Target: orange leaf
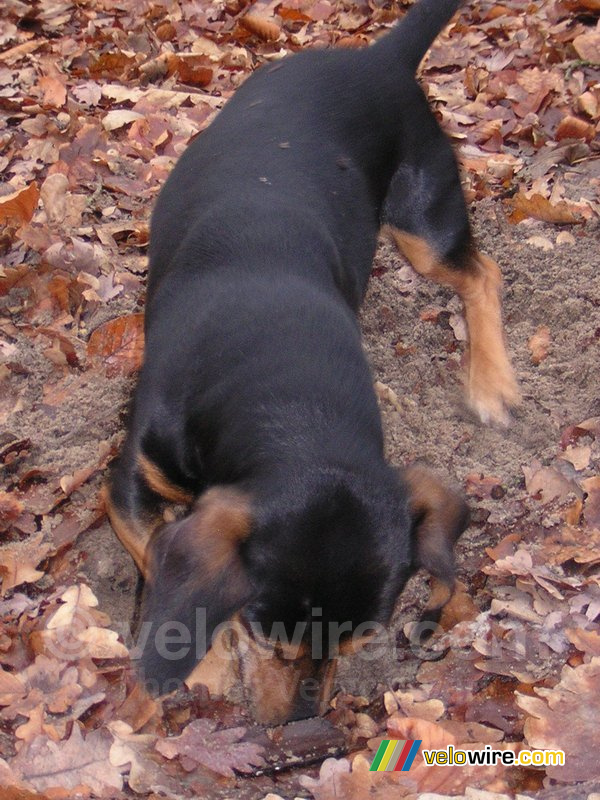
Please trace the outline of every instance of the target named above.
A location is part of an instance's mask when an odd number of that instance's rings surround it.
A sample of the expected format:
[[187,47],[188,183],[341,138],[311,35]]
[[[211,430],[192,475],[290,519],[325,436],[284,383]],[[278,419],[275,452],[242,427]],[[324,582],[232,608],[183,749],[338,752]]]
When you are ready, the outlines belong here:
[[518,193],[512,200],[512,212],[509,217],[511,223],[517,223],[528,217],[555,224],[578,224],[583,222],[580,216],[576,215],[567,202],[563,201],[553,204],[541,195],[535,194],[528,198],[522,193]]
[[65,104],[67,96],[66,86],[61,81],[54,77],[47,76],[40,78],[39,85],[43,92],[43,96],[42,103],[44,107],[60,108]]
[[529,347],[531,354],[531,360],[534,365],[538,365],[547,358],[551,343],[551,338],[550,329],[544,325],[540,325],[529,341]]
[[210,67],[206,65],[206,57],[202,55],[188,54],[182,55],[174,55],[168,59],[168,69],[170,74],[176,71],[181,81],[184,83],[202,87],[206,86],[211,82],[213,75],[213,71]]
[[311,22],[312,18],[305,13],[297,9],[280,6],[277,13],[283,20],[290,21],[294,21]]
[[576,36],[573,41],[573,45],[579,57],[583,60],[589,61],[593,63],[597,63],[600,57],[600,31],[595,30],[590,31]]
[[10,223],[20,225],[30,221],[37,206],[39,195],[38,185],[34,182],[27,187],[5,196],[0,197],[0,225],[4,225]]
[[279,38],[281,31],[279,25],[272,20],[253,14],[249,14],[240,19],[240,25],[247,30],[265,41],[275,41]]
[[143,320],[143,314],[139,313],[122,317],[109,321],[95,330],[90,337],[87,349],[87,355],[92,361],[102,364],[108,376],[122,375],[126,376],[135,373],[142,364],[144,343]]
[[564,139],[584,139],[590,142],[595,136],[595,126],[574,116],[568,115],[562,119],[558,126],[556,133],[556,140],[560,141]]

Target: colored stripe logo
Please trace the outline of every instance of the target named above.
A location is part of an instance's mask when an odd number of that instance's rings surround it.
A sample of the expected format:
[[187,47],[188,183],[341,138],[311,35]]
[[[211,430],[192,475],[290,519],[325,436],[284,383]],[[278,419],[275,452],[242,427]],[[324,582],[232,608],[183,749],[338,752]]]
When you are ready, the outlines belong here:
[[386,772],[401,771],[408,771],[412,764],[422,742],[422,740],[383,740],[380,745],[371,764],[370,771]]

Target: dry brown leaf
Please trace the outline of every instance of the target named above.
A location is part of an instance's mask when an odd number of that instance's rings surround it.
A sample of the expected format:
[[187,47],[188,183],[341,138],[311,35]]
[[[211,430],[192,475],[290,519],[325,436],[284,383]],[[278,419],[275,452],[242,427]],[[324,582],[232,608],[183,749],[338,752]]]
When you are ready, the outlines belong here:
[[568,115],[562,119],[557,128],[555,140],[560,141],[566,139],[583,139],[587,141],[591,141],[595,138],[596,132],[594,125],[576,117]]
[[570,628],[565,631],[568,639],[578,650],[591,656],[600,657],[600,632],[592,630],[574,629]]
[[567,447],[560,457],[572,464],[575,469],[579,471],[587,468],[590,462],[592,451],[591,445],[580,445]]
[[565,7],[574,12],[591,11],[600,12],[600,0],[564,0]]
[[153,753],[156,737],[152,735],[137,735],[133,733],[131,727],[122,721],[119,720],[109,723],[109,728],[115,739],[110,751],[110,761],[112,765],[122,770],[129,768],[129,773],[127,779],[128,787],[137,793],[145,795],[152,792],[151,797],[162,796],[177,798],[181,797],[182,782],[180,777],[167,774],[156,761],[156,757]]
[[394,390],[385,384],[379,381],[375,381],[374,388],[377,396],[380,400],[389,404],[397,411],[402,411],[402,406],[398,397]]
[[520,191],[511,201],[512,211],[509,217],[511,222],[517,223],[529,217],[554,224],[578,224],[584,221],[573,209],[567,201],[560,201],[554,204],[540,194],[534,194],[530,197],[527,197]]
[[0,667],[0,706],[5,706],[13,704],[23,698],[27,692],[27,688],[25,682],[18,676],[5,670]]
[[102,365],[108,376],[113,377],[117,375],[131,375],[140,369],[142,363],[144,343],[143,314],[139,313],[117,318],[106,323],[95,330],[90,337],[87,349],[87,353],[91,361]]
[[2,581],[2,589],[0,594],[4,595],[11,589],[23,583],[33,583],[43,577],[44,573],[36,568],[51,550],[51,546],[44,542],[44,534],[40,532],[23,541],[6,544],[0,547],[0,577]]
[[576,101],[578,110],[584,113],[592,119],[597,120],[600,114],[600,93],[596,94],[590,91],[586,91],[579,96]]
[[124,109],[109,110],[103,118],[102,122],[103,128],[107,131],[113,131],[123,127],[137,120],[143,119],[143,115],[140,113],[132,110]]
[[141,683],[137,683],[127,697],[121,706],[116,709],[115,716],[121,721],[127,724],[132,732],[135,733],[147,723],[160,709],[158,702],[151,697],[145,690]]
[[240,741],[246,731],[245,728],[232,728],[218,731],[216,723],[208,719],[198,719],[191,722],[179,736],[159,740],[156,745],[156,749],[169,760],[178,757],[184,769],[191,771],[201,764],[206,768],[226,777],[234,777],[234,769],[241,772],[251,772],[257,767],[265,764],[262,754],[264,748],[253,743]]
[[566,477],[554,467],[543,467],[535,460],[530,467],[522,467],[525,478],[526,488],[529,494],[545,503],[557,499],[561,502],[566,501],[572,493],[577,497],[582,497],[582,492],[579,486],[572,480]]
[[280,27],[274,20],[255,14],[247,14],[239,20],[241,26],[258,37],[266,41],[272,42],[277,40],[281,33]]
[[12,493],[0,491],[0,531],[4,531],[20,516],[24,509],[23,503]]
[[399,712],[391,716],[387,722],[387,730],[390,738],[407,739],[422,739],[422,747],[426,749],[444,749],[447,745],[457,745],[455,737],[447,731],[438,723],[414,717],[407,717]]
[[104,730],[98,730],[88,733],[85,740],[78,725],[74,724],[70,739],[56,742],[45,736],[38,736],[30,743],[26,743],[12,760],[11,766],[18,776],[36,789],[42,791],[55,788],[66,789],[74,789],[82,786],[102,796],[106,796],[109,790],[121,790],[123,786],[121,771],[109,762],[109,752],[113,737]]
[[469,594],[467,593],[465,585],[459,581],[456,581],[453,595],[443,608],[440,620],[440,625],[444,631],[448,631],[461,622],[473,620],[479,615],[480,611]]
[[85,654],[91,658],[98,659],[105,659],[126,658],[130,655],[126,646],[118,641],[118,633],[110,629],[95,626],[91,626],[77,634],[77,640],[83,644]]
[[531,337],[528,344],[530,350],[532,363],[537,366],[548,357],[551,343],[551,333],[549,327],[545,325],[541,325]]
[[56,77],[45,76],[39,79],[39,86],[42,90],[43,94],[42,103],[44,107],[55,108],[60,108],[66,104],[67,92],[65,84]]
[[518,705],[528,714],[525,724],[525,737],[529,746],[538,749],[563,749],[566,757],[564,766],[548,767],[546,771],[549,777],[560,782],[600,779],[600,762],[597,756],[600,746],[600,728],[598,721],[600,714],[600,658],[593,658],[590,662],[574,668],[567,666],[563,668],[560,682],[552,689],[537,689],[538,697],[517,695]]
[[34,182],[27,187],[16,191],[8,195],[0,196],[0,226],[11,225],[19,226],[30,221],[37,206],[39,197],[39,191],[36,183]]
[[578,55],[582,60],[591,62],[595,64],[600,63],[600,30],[596,29],[576,36],[573,40],[573,45]]
[[40,197],[46,214],[46,218],[49,224],[56,224],[60,223],[65,219],[67,208],[68,178],[63,173],[54,173],[46,178],[40,189]]
[[211,83],[213,76],[213,69],[206,64],[206,57],[200,54],[173,54],[169,55],[167,62],[168,74],[171,75],[176,72],[180,80],[184,83],[201,87],[205,87]]
[[[386,693],[387,700],[386,709],[388,705],[394,710],[388,711],[390,718],[400,707],[405,717],[413,717],[432,722],[437,722],[445,711],[445,705],[438,699],[434,698],[426,700],[420,700],[415,698],[411,692],[398,691]],[[390,701],[394,701],[395,707],[394,709]]]

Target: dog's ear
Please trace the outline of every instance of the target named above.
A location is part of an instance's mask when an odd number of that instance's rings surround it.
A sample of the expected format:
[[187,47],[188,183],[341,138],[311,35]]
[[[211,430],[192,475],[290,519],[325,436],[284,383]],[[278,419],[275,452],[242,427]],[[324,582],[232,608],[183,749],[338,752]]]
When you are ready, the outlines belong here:
[[455,542],[468,525],[469,517],[468,507],[461,495],[445,486],[431,471],[420,465],[415,465],[404,471],[404,478],[409,488],[410,499],[409,504],[413,523],[414,549],[415,553],[414,566],[426,569],[432,577],[430,599],[421,617],[421,623],[438,621],[443,607],[453,595],[455,580],[455,567],[453,549]]
[[240,545],[249,534],[252,526],[250,501],[247,495],[233,488],[215,486],[203,494],[191,514],[183,519],[167,524],[155,531],[147,549],[148,574],[142,603],[142,621],[138,637],[142,651],[140,671],[149,689],[160,694],[171,690],[190,673],[209,648],[215,628],[245,604],[251,596],[252,589],[241,560]]

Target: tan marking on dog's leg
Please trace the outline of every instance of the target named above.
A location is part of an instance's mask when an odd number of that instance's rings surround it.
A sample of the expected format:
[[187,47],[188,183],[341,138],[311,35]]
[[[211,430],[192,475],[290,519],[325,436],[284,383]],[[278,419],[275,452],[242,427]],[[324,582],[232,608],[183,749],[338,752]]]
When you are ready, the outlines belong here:
[[192,501],[193,495],[177,486],[168,480],[160,468],[146,456],[140,453],[137,458],[137,463],[144,480],[151,490],[167,501],[180,504],[187,504]]
[[462,497],[456,492],[450,489],[430,470],[418,463],[404,470],[404,477],[408,485],[410,510],[413,520],[417,522],[414,534],[419,565],[428,570],[431,576],[431,591],[429,600],[422,614],[422,619],[437,618],[439,612],[453,596],[455,586],[453,548],[455,542],[468,523],[468,510]]
[[508,409],[519,402],[520,394],[505,346],[500,293],[502,284],[501,272],[498,266],[492,259],[478,252],[474,253],[466,269],[453,269],[441,263],[431,246],[423,239],[386,225],[397,246],[420,275],[453,289],[463,301],[469,338],[469,368],[467,389],[470,404],[483,422],[509,423]]
[[442,609],[450,600],[454,593],[455,581],[451,585],[444,581],[432,576],[430,586],[430,596],[423,612],[423,616],[427,616],[432,612],[436,612]]
[[319,698],[318,701],[318,711],[319,715],[325,714],[329,709],[331,699],[333,691],[338,662],[337,658],[331,658],[326,663],[321,677]]
[[139,518],[128,518],[122,515],[111,500],[109,487],[105,486],[102,490],[102,495],[106,511],[114,531],[125,548],[131,555],[142,575],[146,580],[148,568],[146,554],[146,548],[153,532],[157,526],[162,521],[160,517],[145,522]]

